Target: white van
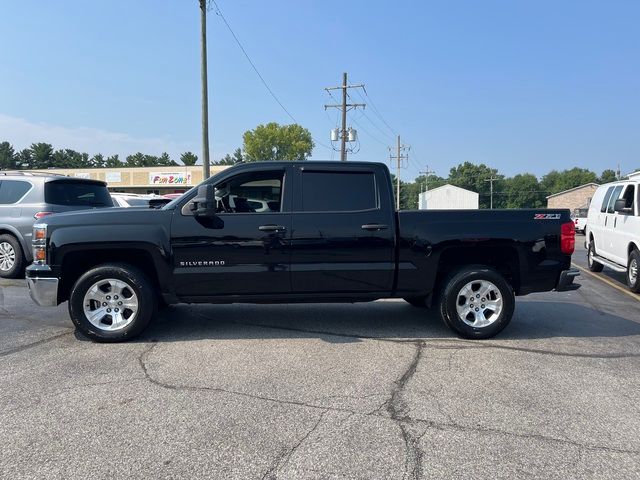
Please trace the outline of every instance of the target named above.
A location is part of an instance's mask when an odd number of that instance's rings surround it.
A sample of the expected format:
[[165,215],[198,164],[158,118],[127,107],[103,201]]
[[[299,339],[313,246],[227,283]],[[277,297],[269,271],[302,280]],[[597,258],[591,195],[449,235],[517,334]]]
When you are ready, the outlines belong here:
[[603,185],[598,188],[592,199],[588,213],[585,237],[585,246],[588,250],[588,264],[591,271],[598,272],[605,266],[619,272],[626,272],[627,282],[630,289],[635,292],[640,292],[640,282],[638,272],[640,265],[640,171],[630,175],[628,180],[624,180]]

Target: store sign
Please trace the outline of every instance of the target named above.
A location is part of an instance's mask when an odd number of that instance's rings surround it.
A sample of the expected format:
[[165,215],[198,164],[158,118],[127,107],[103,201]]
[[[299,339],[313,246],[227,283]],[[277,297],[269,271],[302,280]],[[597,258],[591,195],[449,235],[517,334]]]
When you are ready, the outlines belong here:
[[149,173],[149,184],[154,185],[191,185],[191,173]]
[[108,183],[122,183],[121,172],[106,172],[105,177],[105,181]]
[[89,172],[77,172],[73,175],[77,178],[86,179],[90,179],[91,177]]

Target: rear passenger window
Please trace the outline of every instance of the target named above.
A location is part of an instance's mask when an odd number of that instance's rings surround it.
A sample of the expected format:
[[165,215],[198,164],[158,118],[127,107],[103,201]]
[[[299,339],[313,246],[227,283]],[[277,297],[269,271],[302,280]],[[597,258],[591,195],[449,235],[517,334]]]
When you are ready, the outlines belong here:
[[13,204],[19,201],[31,188],[31,184],[25,181],[9,180],[2,180],[0,183],[0,204]]
[[374,172],[334,172],[302,171],[302,210],[309,212],[344,211],[356,211],[374,209],[378,206]]
[[615,209],[614,208],[615,202],[619,197],[624,185],[620,185],[615,187],[609,201],[607,209],[607,213],[615,213]]
[[601,208],[601,213],[605,213],[607,210],[608,204],[612,193],[615,187],[609,187],[607,191],[603,200],[603,202]]

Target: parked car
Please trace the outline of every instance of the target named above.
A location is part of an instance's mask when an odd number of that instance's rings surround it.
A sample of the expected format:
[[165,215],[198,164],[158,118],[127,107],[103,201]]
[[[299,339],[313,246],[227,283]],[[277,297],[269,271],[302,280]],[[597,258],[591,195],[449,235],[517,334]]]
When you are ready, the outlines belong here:
[[588,208],[576,208],[573,212],[571,217],[574,221],[576,233],[584,234],[586,226],[588,213]]
[[591,202],[588,215],[585,244],[588,257],[588,265],[591,271],[598,272],[602,271],[605,266],[617,272],[625,272],[628,286],[633,292],[640,292],[640,282],[638,274],[638,269],[640,265],[640,170],[626,180],[614,182],[600,186],[596,191]]
[[56,174],[19,171],[0,171],[0,278],[15,278],[23,273],[25,265],[33,260],[31,247],[32,229],[34,222],[54,213],[65,212],[72,210],[89,209],[112,206],[112,201],[104,182],[68,177]]
[[149,194],[149,195],[114,192],[110,194],[115,207],[129,208],[130,207],[140,207],[157,208],[172,201],[162,196]]
[[[34,248],[40,259],[27,268],[27,279],[32,298],[41,306],[53,306],[68,300],[70,316],[78,330],[95,341],[122,341],[138,335],[154,317],[158,303],[196,303],[357,302],[388,298],[403,298],[414,307],[437,306],[444,323],[465,338],[491,338],[512,320],[516,295],[553,290],[573,290],[580,286],[572,282],[579,272],[570,266],[576,234],[568,209],[531,210],[395,211],[390,172],[382,163],[290,162],[254,162],[231,166],[161,209],[108,209],[92,214],[57,215],[34,225]],[[263,199],[275,211],[255,212],[246,199]]]

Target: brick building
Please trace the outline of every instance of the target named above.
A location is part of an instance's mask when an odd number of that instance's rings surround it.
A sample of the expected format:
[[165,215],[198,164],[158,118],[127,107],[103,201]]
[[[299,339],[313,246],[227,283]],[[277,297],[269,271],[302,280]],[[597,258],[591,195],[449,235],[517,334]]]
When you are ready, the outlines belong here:
[[590,201],[599,185],[595,183],[590,183],[560,192],[546,197],[547,199],[547,208],[567,208],[572,211],[578,208],[588,208]]

